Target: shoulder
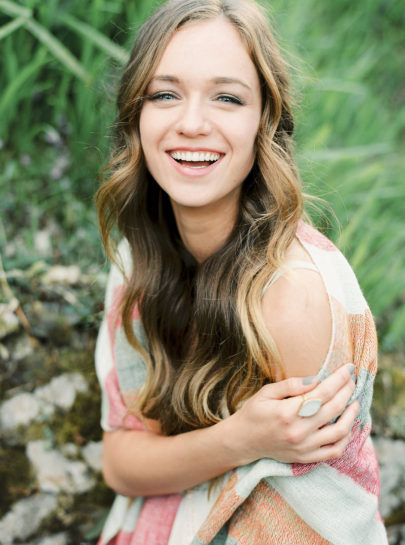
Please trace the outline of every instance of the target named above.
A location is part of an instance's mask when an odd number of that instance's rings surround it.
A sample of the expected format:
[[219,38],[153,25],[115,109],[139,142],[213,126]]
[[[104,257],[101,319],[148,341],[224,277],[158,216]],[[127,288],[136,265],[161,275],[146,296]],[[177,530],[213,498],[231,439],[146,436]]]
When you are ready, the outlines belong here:
[[288,263],[295,261],[306,262],[313,266],[312,259],[296,239],[287,251],[285,271],[278,278],[265,292],[262,299],[262,308],[263,316],[266,326],[276,345],[280,354],[286,376],[300,376],[313,375],[318,373],[328,353],[332,334],[332,319],[329,299],[321,276],[318,272],[301,267],[288,268]]
[[368,307],[357,278],[351,266],[346,258],[343,254],[328,238],[313,227],[301,221],[298,228],[296,235],[301,245],[316,264],[321,273],[328,293],[330,297],[339,302],[348,314],[364,314]]

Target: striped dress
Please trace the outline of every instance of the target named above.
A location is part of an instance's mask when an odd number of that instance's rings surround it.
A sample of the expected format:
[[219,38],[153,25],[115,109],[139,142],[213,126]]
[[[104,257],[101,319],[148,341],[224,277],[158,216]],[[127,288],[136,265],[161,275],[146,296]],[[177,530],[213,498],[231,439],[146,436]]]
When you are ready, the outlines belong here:
[[[352,439],[341,458],[320,463],[306,464],[284,463],[265,458],[227,473],[213,495],[208,495],[207,482],[183,493],[161,496],[129,498],[117,495],[97,545],[384,545],[388,543],[378,507],[379,495],[379,480],[378,463],[370,436],[371,426],[370,408],[377,365],[377,341],[374,321],[352,270],[345,258],[330,241],[315,229],[301,222],[296,235],[322,278],[329,300],[332,319],[332,334],[328,353],[318,375],[322,381],[344,363],[353,362],[356,368],[357,383],[353,397],[360,401],[360,411],[353,426]],[[96,368],[102,391],[102,429],[109,431],[121,428],[136,430],[144,429],[143,424],[128,412],[128,407],[145,379],[146,373],[142,357],[127,343],[117,310],[124,288],[123,277],[114,265],[109,276],[106,294],[106,311],[97,342],[96,355]],[[140,318],[135,309],[133,316],[133,326],[138,339],[145,345],[145,337]],[[124,266],[130,267],[129,254],[125,244],[119,247]]]

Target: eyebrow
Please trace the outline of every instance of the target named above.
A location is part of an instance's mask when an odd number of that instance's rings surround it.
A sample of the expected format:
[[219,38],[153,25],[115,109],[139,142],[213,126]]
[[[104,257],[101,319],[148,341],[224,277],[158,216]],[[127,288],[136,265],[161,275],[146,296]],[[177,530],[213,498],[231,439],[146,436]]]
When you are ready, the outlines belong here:
[[[241,80],[237,78],[229,77],[217,77],[210,80],[216,84],[237,84],[241,85],[251,91],[251,87],[248,84]],[[180,83],[180,79],[175,76],[169,75],[158,75],[153,77],[152,77],[151,81],[166,81],[176,83]]]

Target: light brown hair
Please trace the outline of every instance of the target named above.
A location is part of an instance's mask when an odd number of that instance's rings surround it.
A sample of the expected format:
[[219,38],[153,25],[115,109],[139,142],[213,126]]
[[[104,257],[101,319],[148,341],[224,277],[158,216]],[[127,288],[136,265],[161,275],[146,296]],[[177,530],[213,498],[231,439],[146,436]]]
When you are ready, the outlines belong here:
[[[240,403],[273,378],[276,367],[281,365],[277,350],[265,326],[261,311],[261,295],[265,284],[281,263],[286,250],[292,241],[303,212],[303,197],[291,150],[291,137],[294,130],[286,64],[273,37],[268,20],[259,6],[252,0],[170,0],[159,8],[140,29],[121,82],[117,102],[116,142],[109,165],[109,178],[103,183],[96,197],[102,236],[109,255],[114,260],[110,234],[115,224],[129,243],[133,265],[122,303],[123,324],[128,341],[143,354],[148,373],[147,381],[139,393],[136,410],[145,417],[159,419],[164,433],[173,434],[213,424],[226,414],[234,412]],[[262,95],[262,114],[256,141],[256,161],[242,188],[239,213],[233,231],[223,247],[200,264],[188,252],[181,241],[168,197],[153,179],[147,170],[140,142],[139,118],[146,89],[173,32],[182,26],[223,16],[237,29],[258,72]],[[134,305],[138,305],[148,341],[148,351],[142,349],[133,331],[131,317]]]

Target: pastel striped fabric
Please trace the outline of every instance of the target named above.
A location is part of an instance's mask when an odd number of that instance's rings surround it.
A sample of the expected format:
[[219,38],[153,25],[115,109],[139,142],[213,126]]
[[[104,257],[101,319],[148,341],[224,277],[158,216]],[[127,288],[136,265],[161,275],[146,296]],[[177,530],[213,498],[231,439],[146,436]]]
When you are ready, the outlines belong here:
[[[330,241],[309,225],[301,222],[296,235],[307,251],[322,277],[329,299],[332,316],[332,336],[329,351],[319,375],[321,381],[344,363],[353,362],[356,367],[357,384],[354,396],[360,400],[361,408],[353,428],[353,438],[340,459],[308,465],[282,463],[272,459],[263,459],[234,470],[190,545],[383,545],[388,543],[383,523],[378,510],[379,492],[378,463],[370,436],[371,425],[370,408],[377,365],[377,341],[374,321],[352,270],[344,257]],[[96,352],[96,367],[102,390],[102,426],[104,430],[124,429],[143,430],[143,424],[128,412],[128,407],[145,379],[145,368],[141,356],[127,343],[117,309],[123,290],[123,278],[114,265],[109,278],[106,295],[106,314],[100,330]],[[168,545],[172,527],[183,498],[182,494],[141,498],[116,497],[99,541],[99,545]],[[134,330],[141,342],[146,343],[139,315],[135,311],[133,317]],[[124,265],[130,267],[129,254],[125,244],[119,247]]]

